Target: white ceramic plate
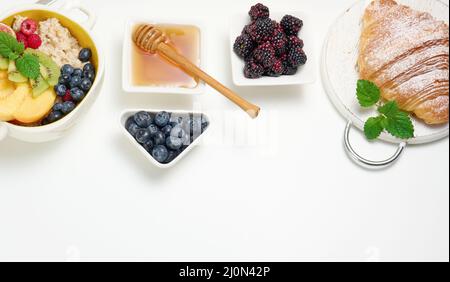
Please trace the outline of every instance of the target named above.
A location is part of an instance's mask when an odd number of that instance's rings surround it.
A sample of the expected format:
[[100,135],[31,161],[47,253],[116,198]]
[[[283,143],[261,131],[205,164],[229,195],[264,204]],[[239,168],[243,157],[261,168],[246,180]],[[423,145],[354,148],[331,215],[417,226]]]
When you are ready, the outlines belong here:
[[[363,130],[366,119],[375,114],[375,110],[369,111],[361,108],[358,103],[356,97],[356,83],[359,77],[356,65],[358,54],[359,39],[361,31],[361,19],[366,8],[371,2],[371,0],[363,0],[358,2],[344,12],[332,25],[324,45],[321,66],[321,71],[324,87],[330,99],[341,114],[360,130]],[[415,138],[408,140],[408,144],[422,144],[432,142],[447,137],[449,133],[449,128],[448,124],[440,126],[429,126],[417,119],[414,119],[415,131]],[[402,0],[397,2],[420,11],[428,12],[438,19],[448,22],[449,18],[448,6],[437,0]],[[393,137],[387,133],[383,133],[379,139],[389,142],[398,144],[404,141]]]
[[270,77],[264,77],[257,79],[249,79],[245,77],[243,72],[245,64],[245,62],[234,53],[233,48],[235,40],[241,33],[244,26],[250,23],[250,19],[248,14],[238,14],[232,17],[230,31],[230,47],[232,70],[233,83],[238,86],[270,86],[293,85],[297,85],[313,83],[316,77],[316,67],[313,46],[313,24],[308,15],[303,12],[291,12],[287,13],[277,12],[271,12],[271,16],[272,20],[281,21],[282,17],[287,14],[303,19],[304,25],[298,36],[305,42],[304,50],[308,58],[307,62],[304,66],[300,67],[297,73],[292,76]]
[[205,85],[203,81],[199,81],[198,85],[193,88],[162,86],[137,86],[132,83],[131,75],[132,73],[132,59],[131,54],[133,41],[132,40],[132,31],[134,26],[139,23],[167,24],[174,25],[188,25],[197,27],[200,33],[199,52],[199,61],[194,63],[200,67],[204,66],[205,58],[205,49],[203,37],[204,37],[204,29],[202,24],[192,21],[182,21],[158,20],[133,19],[128,21],[126,25],[123,43],[123,52],[122,83],[124,91],[130,93],[152,93],[175,94],[202,94],[205,89]]
[[144,149],[126,129],[125,126],[127,119],[140,111],[146,111],[152,113],[157,113],[163,110],[147,109],[133,109],[131,110],[127,110],[122,113],[120,117],[120,126],[123,133],[133,146],[151,163],[155,166],[164,169],[171,168],[189,153],[189,151],[199,144],[204,136],[208,132],[211,125],[211,120],[208,115],[199,112],[191,111],[184,111],[180,110],[172,111],[166,111],[177,115],[177,114],[182,116],[187,114],[202,115],[206,117],[209,123],[208,127],[204,130],[202,134],[195,139],[186,149],[171,162],[167,164],[162,164],[157,161]]

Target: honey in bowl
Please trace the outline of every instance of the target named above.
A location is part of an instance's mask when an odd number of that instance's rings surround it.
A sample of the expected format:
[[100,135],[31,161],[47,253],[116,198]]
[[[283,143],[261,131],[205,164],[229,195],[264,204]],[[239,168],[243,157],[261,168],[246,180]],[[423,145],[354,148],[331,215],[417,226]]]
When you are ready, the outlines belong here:
[[[142,50],[134,44],[132,44],[132,55],[131,78],[132,84],[136,86],[154,86],[167,87],[196,88],[199,82],[198,79],[186,73],[175,64],[170,62],[158,54],[151,54]],[[165,33],[168,39],[168,44],[177,50],[181,54],[191,61],[198,64],[200,60],[200,32],[197,27],[188,25],[157,25],[158,29]],[[133,27],[133,33],[139,25],[139,23]]]

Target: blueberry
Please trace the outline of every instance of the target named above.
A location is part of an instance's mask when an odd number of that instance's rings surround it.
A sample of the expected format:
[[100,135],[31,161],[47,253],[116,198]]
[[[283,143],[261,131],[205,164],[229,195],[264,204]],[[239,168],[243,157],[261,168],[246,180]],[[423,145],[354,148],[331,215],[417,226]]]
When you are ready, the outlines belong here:
[[202,120],[201,127],[202,132],[208,128],[209,124],[209,122],[205,116],[202,116]]
[[128,118],[125,124],[125,127],[128,132],[134,137],[135,137],[137,132],[140,128],[135,122],[133,116],[132,116]]
[[159,163],[163,163],[168,159],[169,155],[169,153],[166,147],[161,145],[159,145],[152,149],[152,155]]
[[167,148],[171,149],[172,150],[178,150],[182,147],[183,143],[183,140],[180,138],[172,136],[168,136],[166,140],[166,144]]
[[91,80],[90,80],[86,78],[82,79],[80,86],[81,89],[87,92],[88,91],[89,91],[92,86],[92,84]]
[[63,103],[58,103],[54,104],[54,105],[52,109],[54,111],[62,111],[63,107]]
[[162,128],[161,132],[162,130],[162,132],[165,136],[169,136],[171,132],[173,127],[169,124]]
[[95,72],[95,68],[94,67],[91,63],[86,63],[88,64],[85,64],[83,68],[83,72],[90,71]]
[[170,119],[170,114],[164,111],[157,113],[155,117],[155,124],[161,128],[165,126],[169,123]]
[[183,130],[180,126],[176,126],[178,127],[175,127],[171,130],[170,135],[174,137],[180,138],[184,138],[186,135],[186,133],[184,129]]
[[154,124],[150,124],[150,126],[148,128],[152,136],[153,136],[160,131],[158,127]]
[[45,118],[41,121],[41,126],[44,126],[49,124],[50,123],[47,117]]
[[88,62],[92,56],[92,52],[91,49],[88,48],[84,48],[80,51],[79,56],[79,60],[82,62]]
[[174,127],[178,125],[180,125],[180,127],[183,123],[183,117],[179,116],[174,116],[176,115],[172,114],[171,117],[169,124],[173,126],[171,127]]
[[57,84],[55,87],[55,91],[58,96],[62,97],[66,94],[67,88],[64,84]]
[[201,131],[202,126],[202,122],[201,117],[195,117],[189,120],[189,126],[191,133],[200,133]]
[[169,125],[173,128],[179,126],[181,126],[181,124],[176,121],[173,121],[169,122]]
[[71,97],[72,97],[74,101],[79,102],[83,100],[85,96],[85,93],[80,89],[76,87],[70,90]]
[[62,112],[60,111],[53,111],[53,109],[47,117],[48,122],[51,123],[61,119],[63,116]]
[[75,68],[72,74],[72,76],[77,76],[81,77],[83,74],[83,70],[79,68]]
[[62,110],[61,110],[63,114],[67,114],[73,111],[74,110],[76,105],[71,101],[67,101],[62,104]]
[[157,133],[153,135],[153,140],[155,145],[162,145],[166,143],[165,139],[165,135],[160,131],[157,132]]
[[169,153],[168,157],[165,161],[164,163],[167,164],[173,161],[180,153],[179,151],[170,150]]
[[69,83],[71,78],[71,75],[63,74],[62,74],[59,79],[59,84],[66,85],[66,87]]
[[67,64],[63,65],[63,66],[61,70],[61,74],[63,75],[67,75],[71,76],[73,74],[74,70],[74,69],[71,65]]
[[95,78],[95,73],[92,69],[92,71],[88,70],[84,70],[86,71],[83,71],[83,78],[86,78],[92,81],[93,82]]
[[152,118],[149,112],[140,111],[134,115],[134,119],[137,125],[141,127],[141,128],[145,128],[149,127],[152,123]]
[[80,76],[72,76],[69,83],[70,87],[72,88],[80,86],[82,80]]
[[150,140],[151,140],[151,135],[148,129],[144,129],[142,128],[138,130],[135,136],[136,139],[139,143],[143,144]]
[[154,144],[153,140],[149,139],[151,140],[149,140],[145,143],[143,145],[144,149],[148,152],[151,153],[153,148],[154,148]]

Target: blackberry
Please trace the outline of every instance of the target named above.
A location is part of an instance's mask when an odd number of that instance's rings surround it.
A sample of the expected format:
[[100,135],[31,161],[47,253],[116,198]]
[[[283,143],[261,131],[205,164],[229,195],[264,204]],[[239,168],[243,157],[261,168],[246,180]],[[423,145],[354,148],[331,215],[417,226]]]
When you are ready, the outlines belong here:
[[307,60],[307,57],[302,48],[297,47],[290,50],[287,57],[287,62],[293,67],[297,67],[305,64]]
[[286,52],[287,40],[287,39],[284,33],[281,29],[275,29],[274,33],[271,39],[271,42],[278,56]]
[[254,79],[259,78],[264,74],[264,68],[260,65],[251,60],[252,61],[247,62],[244,69],[244,74],[246,78]]
[[253,54],[253,58],[255,59],[255,62],[260,64],[265,68],[271,68],[275,62],[276,61],[275,50],[270,42],[266,42],[258,47],[259,48],[256,48]]
[[252,21],[255,21],[259,19],[269,18],[270,15],[269,8],[260,3],[256,4],[257,5],[252,6],[249,12],[249,15]]
[[244,59],[248,57],[252,52],[255,46],[254,47],[254,43],[252,40],[248,35],[244,34],[236,38],[236,40],[234,44],[234,50],[236,54],[240,57]]
[[275,27],[273,21],[268,18],[264,18],[266,19],[259,19],[249,25],[245,28],[245,32],[249,34],[253,41],[257,43],[262,43],[266,41],[271,40],[270,39],[274,32]]
[[267,73],[268,76],[277,77],[281,76],[283,73],[285,68],[283,62],[280,60],[276,60],[272,67],[270,69]]
[[299,32],[303,25],[303,21],[297,18],[290,15],[287,15],[283,17],[280,23],[284,31],[288,36],[292,35],[296,35],[297,36]]
[[287,37],[287,45],[288,49],[292,49],[296,47],[302,48],[304,47],[304,43],[301,39],[294,35]]
[[298,69],[298,67],[294,67],[290,66],[288,62],[284,61],[286,62],[283,62],[284,69],[283,71],[283,75],[295,75],[297,73]]

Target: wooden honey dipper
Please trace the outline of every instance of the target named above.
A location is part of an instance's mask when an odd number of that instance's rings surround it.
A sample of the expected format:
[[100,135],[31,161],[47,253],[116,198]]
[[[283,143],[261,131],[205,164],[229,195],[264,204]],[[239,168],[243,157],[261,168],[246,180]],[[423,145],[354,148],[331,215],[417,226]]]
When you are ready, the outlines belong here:
[[257,117],[260,111],[259,107],[250,103],[203,71],[178,52],[172,47],[167,44],[167,36],[153,25],[145,24],[139,26],[133,34],[133,40],[139,48],[146,52],[153,53],[151,54],[158,53],[163,57],[177,64],[184,71],[196,76],[208,84],[226,97],[245,111],[253,118]]

